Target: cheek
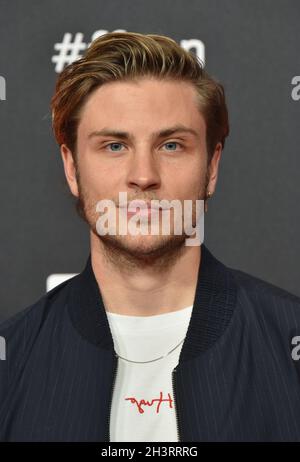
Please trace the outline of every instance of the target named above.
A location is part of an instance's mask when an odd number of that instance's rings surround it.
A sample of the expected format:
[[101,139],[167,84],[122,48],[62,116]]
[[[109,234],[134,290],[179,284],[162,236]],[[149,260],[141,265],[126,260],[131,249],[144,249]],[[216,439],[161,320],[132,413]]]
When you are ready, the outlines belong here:
[[114,178],[112,172],[105,172],[101,167],[95,168],[85,166],[85,168],[81,170],[80,178],[82,187],[85,193],[92,201],[96,202],[103,199],[114,199],[118,191],[118,185]]
[[204,164],[200,162],[196,162],[192,164],[194,165],[185,166],[185,168],[182,168],[178,175],[174,176],[171,180],[176,191],[180,191],[182,195],[187,196],[194,196],[198,195],[201,190],[205,182],[206,172]]

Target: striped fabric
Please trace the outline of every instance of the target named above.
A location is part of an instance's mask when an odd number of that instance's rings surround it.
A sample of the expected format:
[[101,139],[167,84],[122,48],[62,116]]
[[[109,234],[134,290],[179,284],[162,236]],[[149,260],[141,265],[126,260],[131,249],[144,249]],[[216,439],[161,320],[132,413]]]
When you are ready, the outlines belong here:
[[[174,375],[174,384],[180,441],[185,442],[218,441],[300,441],[300,363],[295,353],[293,339],[300,335],[300,298],[242,271],[226,267],[202,244],[202,253],[192,314],[186,337]],[[109,441],[110,408],[117,362],[108,321],[99,288],[93,272],[89,254],[85,267],[81,273],[59,285],[21,312],[0,324],[0,334],[6,340],[6,360],[0,360],[0,441]]]

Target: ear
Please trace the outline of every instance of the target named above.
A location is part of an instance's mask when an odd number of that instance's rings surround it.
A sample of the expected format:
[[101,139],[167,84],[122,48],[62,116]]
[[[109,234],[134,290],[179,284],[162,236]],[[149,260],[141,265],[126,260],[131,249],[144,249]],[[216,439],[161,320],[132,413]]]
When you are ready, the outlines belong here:
[[213,194],[215,190],[218,176],[218,171],[222,150],[222,146],[221,142],[218,142],[216,146],[215,150],[208,167],[208,179],[209,179],[207,187],[207,191],[209,191]]
[[69,149],[65,144],[62,144],[60,148],[61,155],[64,166],[64,168],[65,176],[72,194],[77,197],[78,197],[79,193],[78,192],[78,186],[76,174],[76,167],[73,155],[71,151]]

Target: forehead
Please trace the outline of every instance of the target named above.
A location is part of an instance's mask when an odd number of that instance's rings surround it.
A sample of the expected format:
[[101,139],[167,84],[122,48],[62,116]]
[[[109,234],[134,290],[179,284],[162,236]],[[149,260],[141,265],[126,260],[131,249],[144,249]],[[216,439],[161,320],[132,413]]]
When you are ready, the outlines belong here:
[[92,130],[99,130],[108,126],[119,129],[139,133],[158,132],[164,126],[184,125],[194,129],[201,133],[205,130],[205,120],[198,107],[197,91],[191,83],[182,81],[162,80],[145,77],[136,81],[120,81],[107,83],[98,88],[91,93],[81,110],[78,132],[78,136],[85,135]]

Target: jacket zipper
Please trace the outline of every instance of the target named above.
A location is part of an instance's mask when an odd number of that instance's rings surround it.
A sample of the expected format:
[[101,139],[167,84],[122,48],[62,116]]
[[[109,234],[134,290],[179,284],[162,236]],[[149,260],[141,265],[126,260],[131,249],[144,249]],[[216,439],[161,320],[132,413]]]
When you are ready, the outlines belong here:
[[108,415],[107,420],[107,432],[106,436],[105,441],[110,442],[110,419],[111,411],[113,396],[115,385],[118,367],[118,363],[119,359],[118,360],[118,356],[114,351],[114,356],[117,358],[115,364],[113,374],[113,382],[110,400],[109,407]]
[[179,423],[178,413],[177,406],[177,402],[176,387],[175,374],[177,370],[176,366],[172,372],[172,380],[173,388],[174,404],[176,421],[177,431],[177,439],[179,443],[181,440],[180,428]]

